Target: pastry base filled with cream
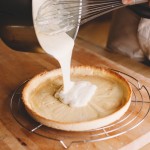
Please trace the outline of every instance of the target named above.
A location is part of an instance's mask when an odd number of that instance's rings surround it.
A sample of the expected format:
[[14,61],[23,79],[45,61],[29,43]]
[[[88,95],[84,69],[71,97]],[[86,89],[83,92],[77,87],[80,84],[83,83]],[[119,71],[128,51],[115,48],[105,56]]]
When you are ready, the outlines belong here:
[[[81,131],[88,130],[100,127],[108,124],[118,119],[125,113],[128,108],[130,103],[131,91],[130,87],[126,80],[125,80],[120,76],[107,70],[101,68],[83,67],[76,67],[71,69],[71,80],[74,82],[80,82],[85,81],[94,85],[97,87],[96,90],[90,100],[85,106],[79,107],[70,107],[69,105],[62,103],[60,99],[56,98],[55,94],[59,91],[63,84],[62,76],[60,69],[38,75],[31,80],[26,86],[23,91],[23,100],[27,110],[33,118],[45,125],[55,128],[64,130]],[[86,91],[83,95],[87,95]]]

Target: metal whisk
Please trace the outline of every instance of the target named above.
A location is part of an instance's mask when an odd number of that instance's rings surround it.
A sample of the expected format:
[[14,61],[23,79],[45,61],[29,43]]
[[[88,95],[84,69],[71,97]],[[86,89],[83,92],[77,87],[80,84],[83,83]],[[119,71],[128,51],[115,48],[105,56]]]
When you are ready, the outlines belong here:
[[80,27],[78,26],[85,23],[97,17],[113,10],[124,6],[121,2],[121,0],[88,0],[46,0],[41,6],[39,9],[36,19],[36,24],[41,32],[44,32],[50,34],[56,34],[62,32],[67,32],[75,28],[76,28]]
[[[63,32],[67,32],[73,29],[74,29],[78,30],[79,26],[104,14],[127,5],[127,0],[45,0],[44,2],[39,9],[35,22],[40,31],[43,32],[50,34],[55,34]],[[137,2],[141,1],[145,2],[145,0],[134,0],[134,2],[137,1]],[[125,4],[122,3],[125,2]]]

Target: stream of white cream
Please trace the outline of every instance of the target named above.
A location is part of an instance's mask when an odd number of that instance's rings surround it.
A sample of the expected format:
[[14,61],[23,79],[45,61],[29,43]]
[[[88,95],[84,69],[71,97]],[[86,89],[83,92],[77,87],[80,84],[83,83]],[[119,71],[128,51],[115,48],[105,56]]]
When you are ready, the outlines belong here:
[[[51,34],[46,33],[42,31],[41,30],[41,26],[40,29],[36,23],[37,14],[38,16],[39,12],[39,9],[44,2],[46,0],[33,0],[33,15],[34,25],[37,37],[41,46],[45,51],[46,52],[56,58],[60,64],[62,70],[63,80],[64,85],[63,90],[56,94],[59,96],[62,102],[69,105],[73,107],[79,107],[84,106],[88,103],[95,92],[96,90],[96,86],[86,81],[76,82],[72,82],[70,78],[70,70],[72,53],[74,45],[74,41],[69,35],[64,32],[58,33],[53,35]],[[53,23],[52,21],[51,25],[53,28],[59,29],[59,25],[58,23],[58,27],[56,23],[54,23],[54,28],[52,24]]]

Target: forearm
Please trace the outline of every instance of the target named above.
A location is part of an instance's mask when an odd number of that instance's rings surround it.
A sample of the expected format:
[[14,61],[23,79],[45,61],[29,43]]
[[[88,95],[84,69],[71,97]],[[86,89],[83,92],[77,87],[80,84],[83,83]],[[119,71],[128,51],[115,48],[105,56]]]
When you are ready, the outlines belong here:
[[136,4],[145,3],[149,1],[150,0],[122,0],[122,2],[123,4],[132,5]]

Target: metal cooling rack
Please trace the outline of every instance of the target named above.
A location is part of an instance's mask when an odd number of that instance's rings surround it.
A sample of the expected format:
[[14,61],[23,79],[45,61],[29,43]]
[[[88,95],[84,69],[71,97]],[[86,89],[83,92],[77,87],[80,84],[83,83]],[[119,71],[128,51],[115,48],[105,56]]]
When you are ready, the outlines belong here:
[[12,114],[15,119],[19,124],[30,132],[45,138],[51,139],[60,142],[60,143],[64,148],[68,148],[74,143],[80,143],[95,142],[105,140],[119,136],[126,133],[131,130],[133,129],[142,123],[148,114],[150,110],[150,94],[148,90],[145,85],[141,84],[138,80],[131,76],[122,72],[115,70],[111,70],[118,73],[125,78],[126,78],[131,85],[133,93],[132,94],[132,101],[130,106],[128,110],[125,115],[115,122],[111,124],[101,128],[93,130],[81,132],[71,132],[53,129],[45,126],[37,122],[30,117],[27,113],[22,102],[21,97],[21,93],[23,88],[27,81],[26,81],[19,86],[14,92],[11,98],[10,105],[11,110]]

